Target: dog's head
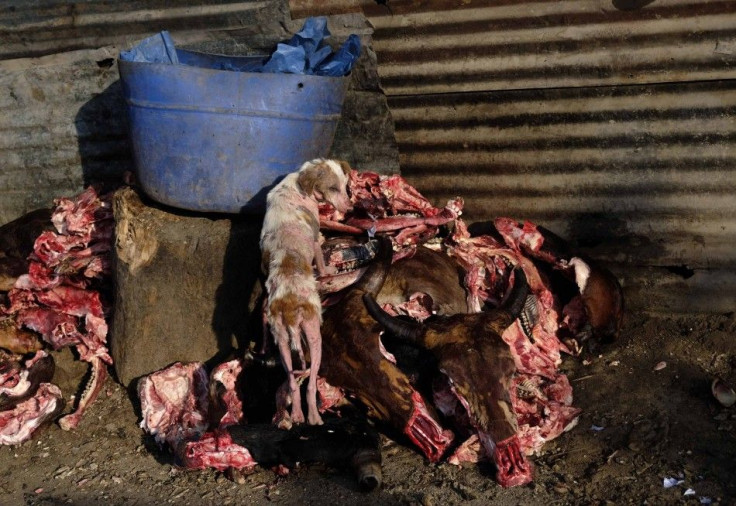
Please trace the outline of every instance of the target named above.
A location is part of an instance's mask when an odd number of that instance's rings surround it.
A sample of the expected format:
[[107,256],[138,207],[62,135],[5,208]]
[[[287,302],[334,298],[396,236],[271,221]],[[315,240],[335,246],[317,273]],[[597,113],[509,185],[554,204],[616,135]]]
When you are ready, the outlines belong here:
[[347,179],[351,169],[347,162],[327,159],[316,159],[304,163],[299,170],[298,183],[303,192],[315,198],[319,202],[326,202],[332,204],[340,213],[344,213],[352,209],[352,204],[347,193]]

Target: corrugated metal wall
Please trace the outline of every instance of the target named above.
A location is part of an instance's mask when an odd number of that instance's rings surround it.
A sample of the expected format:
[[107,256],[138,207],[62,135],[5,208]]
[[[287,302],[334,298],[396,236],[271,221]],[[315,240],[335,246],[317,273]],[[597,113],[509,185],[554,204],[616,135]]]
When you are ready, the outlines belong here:
[[435,203],[459,194],[466,198],[468,220],[485,220],[504,214],[541,223],[587,249],[593,256],[606,260],[624,282],[630,305],[655,310],[694,311],[733,311],[736,307],[736,7],[735,1],[658,0],[568,1],[541,2],[460,0],[391,0],[380,5],[368,0],[291,0],[293,15],[364,10],[375,28],[374,46],[378,55],[380,76],[395,121],[402,173]]
[[[131,0],[115,2],[104,0],[66,1],[54,0],[18,1],[0,4],[0,225],[34,209],[49,206],[54,197],[79,193],[85,182],[119,179],[122,173],[133,168],[127,133],[125,110],[118,79],[117,58],[119,51],[160,30],[169,30],[177,44],[211,52],[247,54],[267,52],[298,29],[303,22],[290,20],[287,0],[249,1],[195,1]],[[385,96],[378,90],[374,53],[365,51],[353,76],[336,135],[332,155],[375,170],[398,171],[398,154]],[[335,41],[356,32],[369,45],[371,31],[362,15],[332,17],[329,24]]]

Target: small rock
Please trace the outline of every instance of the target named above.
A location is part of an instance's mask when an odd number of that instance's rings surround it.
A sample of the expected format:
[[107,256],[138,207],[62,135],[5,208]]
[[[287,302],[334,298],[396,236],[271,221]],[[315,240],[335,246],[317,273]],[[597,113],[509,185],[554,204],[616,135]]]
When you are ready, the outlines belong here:
[[569,492],[569,488],[563,483],[559,483],[553,486],[553,491],[558,494],[566,494]]
[[54,478],[60,478],[63,473],[65,473],[70,470],[69,466],[64,465],[59,467],[54,471]]
[[653,370],[655,371],[659,371],[667,367],[667,363],[664,361],[660,361],[654,366]]
[[728,408],[736,404],[736,392],[720,378],[716,378],[712,383],[712,394],[721,405]]

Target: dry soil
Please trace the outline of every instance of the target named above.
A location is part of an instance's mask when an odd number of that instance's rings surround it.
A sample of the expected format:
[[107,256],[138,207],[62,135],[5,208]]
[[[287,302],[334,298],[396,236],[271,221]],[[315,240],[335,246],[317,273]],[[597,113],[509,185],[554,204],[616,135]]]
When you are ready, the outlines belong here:
[[[458,504],[530,505],[679,504],[736,504],[736,407],[723,408],[712,397],[709,384],[716,375],[736,386],[736,319],[733,314],[710,316],[652,316],[628,313],[619,342],[586,349],[580,357],[566,357],[562,367],[572,380],[576,405],[584,410],[576,427],[544,447],[542,454],[533,458],[537,471],[532,485],[504,490],[495,483],[488,465],[472,465],[462,468],[446,464],[431,464],[401,442],[384,439],[384,483],[380,490],[366,495],[358,491],[352,474],[318,465],[304,466],[283,477],[261,468],[238,485],[216,471],[184,471],[174,466],[170,457],[148,442],[138,427],[139,419],[124,389],[109,378],[105,389],[75,432],[64,432],[54,425],[19,447],[0,447],[0,504],[109,504],[113,505],[210,504],[410,504],[433,505]],[[666,489],[664,479],[674,477],[676,485]]]

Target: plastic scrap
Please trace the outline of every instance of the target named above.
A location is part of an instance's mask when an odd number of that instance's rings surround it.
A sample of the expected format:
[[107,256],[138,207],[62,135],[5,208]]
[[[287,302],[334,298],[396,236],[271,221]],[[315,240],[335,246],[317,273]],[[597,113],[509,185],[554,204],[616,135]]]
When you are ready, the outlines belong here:
[[174,43],[168,31],[164,31],[145,39],[128,51],[121,51],[120,55],[120,59],[124,61],[156,63],[180,64]]
[[684,483],[684,480],[671,477],[665,477],[663,480],[663,487],[667,489],[667,488],[671,488],[675,486],[678,486]]
[[[334,51],[326,41],[331,35],[327,26],[327,19],[323,17],[311,17],[306,20],[300,31],[287,41],[277,44],[276,50],[264,61],[251,61],[238,65],[223,59],[219,66],[220,70],[277,73],[304,74],[337,77],[347,75],[352,69],[360,55],[361,49],[360,38],[352,33],[338,50]],[[158,63],[198,65],[197,59],[183,52],[180,58],[168,31],[163,31],[145,39],[131,49],[120,53],[120,59],[124,61]]]

